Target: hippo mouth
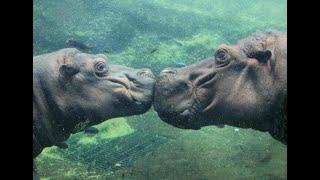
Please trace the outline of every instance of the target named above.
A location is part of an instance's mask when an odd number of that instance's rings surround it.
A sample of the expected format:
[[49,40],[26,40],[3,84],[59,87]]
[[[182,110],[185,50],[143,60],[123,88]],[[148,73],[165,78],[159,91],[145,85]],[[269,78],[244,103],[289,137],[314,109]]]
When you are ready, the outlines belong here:
[[[201,128],[206,123],[202,117],[201,118],[201,114],[202,110],[201,105],[198,101],[194,100],[194,103],[188,107],[185,108],[181,110],[174,110],[170,109],[157,106],[155,106],[155,110],[156,110],[159,117],[165,122],[178,128],[185,129],[190,129],[197,130]],[[155,97],[158,98],[165,99],[167,98],[161,97]]]
[[157,112],[159,117],[164,121],[178,128],[184,129],[188,129],[199,130],[205,123],[202,118],[200,118],[201,115],[197,112],[199,112],[198,108],[200,107],[195,104],[191,106],[182,112],[178,113],[170,112],[171,113],[165,112],[160,112],[162,111]]
[[120,85],[126,89],[129,90],[129,85],[125,82],[115,78],[111,79],[108,79],[110,82]]
[[221,125],[217,122],[213,122],[212,119],[208,122],[208,118],[203,115],[203,109],[199,103],[194,103],[194,104],[182,111],[178,112],[168,112],[158,111],[157,113],[160,118],[161,119],[169,124],[170,124],[178,128],[185,129],[199,130],[201,127],[209,125],[214,123],[216,125]]
[[196,81],[194,89],[194,98],[200,108],[197,109],[199,114],[200,113],[207,111],[207,110],[210,105],[214,100],[215,96],[213,95],[215,94],[213,88],[216,81],[216,73],[210,73],[200,78]]
[[208,88],[209,84],[210,86],[211,84],[214,80],[214,78],[216,74],[217,73],[208,73],[210,74],[206,74],[206,75],[199,78],[198,79],[195,84],[195,86],[197,89],[202,88]]
[[141,82],[139,82],[140,86],[134,84],[136,83],[132,83],[129,81],[124,80],[117,78],[109,78],[108,80],[114,84],[118,84],[116,85],[122,88],[116,90],[117,92],[117,96],[119,100],[124,106],[129,108],[134,106],[135,109],[140,112],[151,107],[152,103],[153,95],[153,86],[149,87]]
[[172,88],[165,86],[170,82],[169,78],[162,77],[161,79],[158,79],[155,90],[156,90],[155,96],[156,100],[160,102],[160,104],[156,104],[156,110],[160,118],[164,121],[176,127],[184,129],[190,129],[197,130],[204,126],[208,124],[207,118],[204,117],[203,113],[210,104],[213,99],[213,94],[211,88],[216,79],[216,72],[211,72],[198,77],[189,87],[192,94],[187,97],[193,99],[190,105],[180,109],[176,109],[168,108],[164,99],[168,99],[170,95],[173,97],[172,93],[177,91],[181,91],[181,87]]

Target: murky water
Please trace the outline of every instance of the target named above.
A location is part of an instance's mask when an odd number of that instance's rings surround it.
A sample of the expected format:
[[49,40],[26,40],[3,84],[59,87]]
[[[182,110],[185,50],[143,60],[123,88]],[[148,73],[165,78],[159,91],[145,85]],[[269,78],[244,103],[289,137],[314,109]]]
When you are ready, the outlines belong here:
[[[34,0],[33,54],[37,55],[68,47],[65,41],[71,38],[80,40],[91,47],[90,53],[101,53],[107,55],[111,62],[137,68],[145,67],[151,69],[156,75],[161,69],[180,63],[191,64],[212,55],[213,49],[221,43],[232,44],[258,30],[274,29],[287,31],[286,0],[201,0],[197,1],[187,0],[178,0],[174,1],[166,0],[97,0],[93,1],[77,0],[60,0],[56,1],[44,0]],[[99,134],[86,134],[81,132],[73,135],[66,143],[70,146],[66,149],[60,149],[56,147],[47,148],[36,158],[37,170],[41,179],[190,179],[196,180],[213,179],[286,179],[287,173],[287,147],[271,137],[269,134],[250,129],[244,129],[227,126],[220,128],[213,126],[204,127],[200,130],[184,130],[176,128],[161,121],[154,110],[150,109],[146,114],[113,119],[96,126],[99,130]]]

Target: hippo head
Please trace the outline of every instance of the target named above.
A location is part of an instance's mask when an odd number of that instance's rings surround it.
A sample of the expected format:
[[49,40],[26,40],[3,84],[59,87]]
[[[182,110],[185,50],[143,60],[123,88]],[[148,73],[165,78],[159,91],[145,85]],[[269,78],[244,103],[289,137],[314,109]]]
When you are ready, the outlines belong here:
[[68,48],[34,58],[34,88],[34,94],[37,94],[40,99],[45,99],[49,112],[51,118],[63,127],[67,131],[77,132],[84,129],[83,127],[76,130],[72,130],[80,123],[85,126],[98,124],[104,120],[116,117],[140,114],[144,113],[151,107],[153,98],[153,88],[155,81],[154,76],[149,69],[135,69],[124,66],[111,64],[105,55],[99,54],[89,54],[83,53],[73,48]]
[[270,131],[273,127],[273,119],[276,114],[276,110],[280,111],[279,106],[283,105],[286,94],[286,34],[276,31],[269,31],[265,33],[256,33],[233,46],[223,45],[218,46],[214,52],[214,56],[189,66],[181,68],[167,68],[161,71],[156,81],[154,99],[154,107],[161,119],[166,122],[180,128],[189,129],[198,129],[203,126],[212,125],[221,125],[226,124],[239,127],[248,128],[252,128],[264,131]]
[[106,56],[101,54],[95,55],[83,53],[77,53],[71,60],[60,65],[59,69],[60,75],[60,84],[64,92],[65,104],[88,113],[87,116],[91,121],[96,122],[106,119],[121,116],[126,116],[144,113],[151,107],[153,96],[154,77],[152,73],[149,69],[135,69],[124,66],[111,64],[108,60]]

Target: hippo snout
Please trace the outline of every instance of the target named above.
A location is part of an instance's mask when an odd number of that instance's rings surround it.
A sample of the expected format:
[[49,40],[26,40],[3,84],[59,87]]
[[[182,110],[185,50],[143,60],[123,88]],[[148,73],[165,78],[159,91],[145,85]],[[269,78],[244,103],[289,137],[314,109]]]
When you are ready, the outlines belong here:
[[146,77],[148,78],[155,79],[155,77],[151,70],[147,68],[143,68],[143,69],[138,70],[137,75],[143,78],[147,78]]

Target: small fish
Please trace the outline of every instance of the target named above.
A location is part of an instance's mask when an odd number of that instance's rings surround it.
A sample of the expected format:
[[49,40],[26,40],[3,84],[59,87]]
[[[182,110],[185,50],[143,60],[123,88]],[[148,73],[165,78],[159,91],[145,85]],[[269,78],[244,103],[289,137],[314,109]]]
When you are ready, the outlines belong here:
[[242,146],[243,145],[239,145],[239,149],[240,148],[243,153],[244,151],[244,150]]
[[155,53],[158,49],[157,48],[153,48],[149,50],[144,53],[144,54],[149,55],[151,55]]
[[182,46],[184,45],[180,42],[174,39],[173,41],[174,41],[177,45]]
[[110,54],[110,51],[106,50],[103,50],[102,53],[105,54]]
[[68,39],[66,42],[66,44],[67,46],[76,48],[80,50],[88,51],[92,49],[92,47],[79,40],[72,39]]
[[97,134],[99,131],[97,128],[90,126],[88,127],[84,130],[84,133],[91,134]]
[[173,67],[175,68],[179,68],[186,67],[186,64],[182,62],[180,62],[176,63]]

